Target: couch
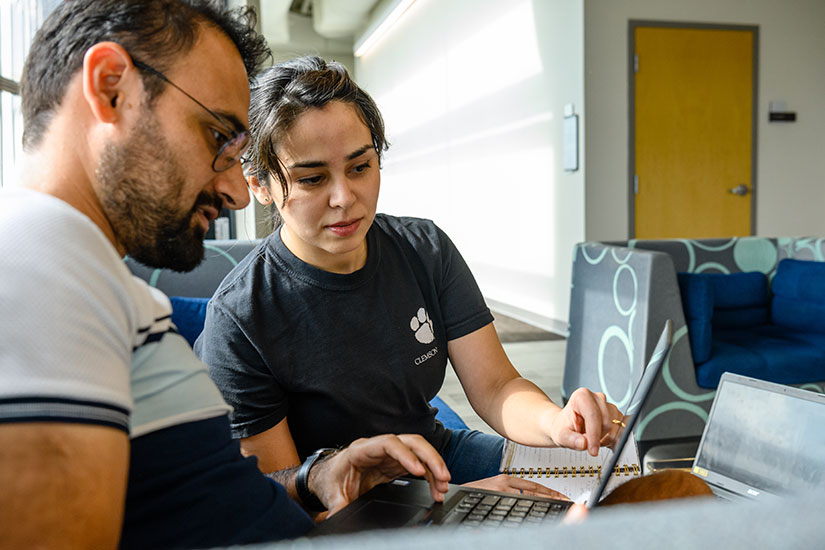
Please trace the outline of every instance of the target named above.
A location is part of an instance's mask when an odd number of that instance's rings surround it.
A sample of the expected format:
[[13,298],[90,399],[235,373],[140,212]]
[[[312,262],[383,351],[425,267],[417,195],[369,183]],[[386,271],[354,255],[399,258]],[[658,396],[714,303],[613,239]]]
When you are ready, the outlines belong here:
[[[207,303],[225,276],[233,268],[261,242],[258,240],[208,240],[204,242],[205,250],[204,261],[191,272],[181,273],[166,269],[151,268],[141,264],[130,257],[125,257],[126,264],[135,275],[145,280],[148,284],[161,290],[169,297],[173,307],[172,320],[179,332],[192,345],[203,329]],[[436,417],[445,427],[453,429],[466,429],[468,425],[442,399],[437,396],[429,403],[438,410]]]
[[[674,344],[641,417],[636,433],[641,448],[656,442],[694,439],[701,436],[721,371],[739,369],[740,373],[825,393],[825,330],[812,330],[811,319],[821,312],[825,321],[825,309],[818,310],[815,301],[825,302],[825,281],[811,285],[812,278],[801,279],[793,262],[782,262],[786,259],[800,260],[803,268],[825,269],[825,264],[808,263],[825,261],[825,240],[810,238],[772,238],[746,237],[727,239],[671,239],[579,243],[574,250],[569,327],[562,392],[564,399],[580,385],[601,391],[621,408],[628,403],[630,389],[639,377],[666,319],[673,320]],[[782,298],[788,301],[781,316],[782,327],[773,316]],[[806,302],[816,305],[805,315],[794,319]],[[779,363],[797,368],[800,357],[808,361],[805,369],[777,367]],[[815,367],[809,360],[819,360],[812,355],[821,355],[821,362]],[[798,291],[812,288],[814,292],[801,296]],[[766,360],[772,365],[759,367]]]

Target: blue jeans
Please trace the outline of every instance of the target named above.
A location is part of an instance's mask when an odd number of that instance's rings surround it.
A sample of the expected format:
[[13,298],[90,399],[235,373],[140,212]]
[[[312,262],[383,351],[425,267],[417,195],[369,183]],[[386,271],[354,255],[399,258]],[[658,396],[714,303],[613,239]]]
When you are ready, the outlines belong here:
[[498,475],[505,441],[502,437],[483,433],[475,430],[459,429],[461,430],[448,430],[451,434],[450,438],[442,453],[443,458],[451,474],[451,483],[461,484]]

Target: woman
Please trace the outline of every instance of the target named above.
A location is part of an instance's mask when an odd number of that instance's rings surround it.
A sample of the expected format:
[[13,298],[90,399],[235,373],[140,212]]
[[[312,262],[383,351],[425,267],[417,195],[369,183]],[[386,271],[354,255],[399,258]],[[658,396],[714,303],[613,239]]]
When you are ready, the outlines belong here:
[[[373,100],[351,80],[342,65],[307,56],[274,67],[261,74],[251,94],[250,129],[254,141],[248,159],[248,182],[259,203],[275,205],[281,225],[226,278],[209,304],[205,328],[195,347],[234,410],[232,427],[246,454],[258,455],[260,469],[269,471],[295,465],[319,447],[334,447],[371,434],[409,432],[423,434],[442,454],[456,484],[497,475],[504,439],[479,432],[447,430],[436,421],[428,403],[442,385],[448,357],[475,411],[500,434],[531,446],[563,446],[597,453],[600,445],[611,444],[617,435],[620,412],[601,395],[579,388],[562,410],[535,385],[520,377],[505,355],[492,323],[493,319],[466,264],[447,236],[432,221],[376,214],[382,154],[387,147],[382,118]],[[499,475],[479,486],[549,494],[537,484]]]

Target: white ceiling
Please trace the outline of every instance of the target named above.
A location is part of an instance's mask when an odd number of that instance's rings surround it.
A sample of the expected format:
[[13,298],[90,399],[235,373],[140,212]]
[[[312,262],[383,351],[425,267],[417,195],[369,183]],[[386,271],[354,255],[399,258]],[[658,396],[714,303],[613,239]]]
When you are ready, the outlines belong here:
[[345,41],[351,46],[354,37],[365,25],[371,11],[379,0],[260,0],[261,29],[271,45],[288,45],[298,41],[306,40],[306,37],[295,36],[296,30],[305,27],[302,20],[311,19],[311,30],[324,40]]

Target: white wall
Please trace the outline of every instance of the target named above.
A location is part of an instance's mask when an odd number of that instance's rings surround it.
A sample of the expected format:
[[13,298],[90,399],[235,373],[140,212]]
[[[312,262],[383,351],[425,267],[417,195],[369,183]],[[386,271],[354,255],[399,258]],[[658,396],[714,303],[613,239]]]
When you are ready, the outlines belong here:
[[[623,239],[628,237],[628,21],[632,19],[759,25],[756,233],[764,236],[825,235],[825,217],[822,213],[825,206],[825,0],[586,0],[584,5],[585,21],[585,97],[587,105],[586,134],[587,165],[586,169],[586,235],[589,240]],[[784,100],[798,118],[797,123],[767,123],[769,100]]]
[[355,78],[376,100],[384,115],[391,147],[385,158],[379,212],[431,218],[450,235],[470,265],[488,302],[496,309],[553,330],[565,331],[568,315],[572,246],[584,237],[584,170],[571,173],[562,170],[562,121],[564,104],[573,103],[581,116],[584,104],[583,0],[418,0],[375,48],[355,62]]

